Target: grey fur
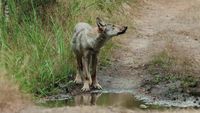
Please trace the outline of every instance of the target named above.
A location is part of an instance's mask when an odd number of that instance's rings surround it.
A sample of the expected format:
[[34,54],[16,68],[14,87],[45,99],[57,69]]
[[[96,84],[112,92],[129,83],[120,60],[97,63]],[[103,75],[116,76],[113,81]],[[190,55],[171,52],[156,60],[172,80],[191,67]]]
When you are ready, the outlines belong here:
[[86,23],[78,23],[75,27],[74,34],[71,43],[72,49],[76,57],[77,63],[77,72],[75,82],[78,83],[83,83],[84,84],[82,88],[83,91],[89,91],[91,85],[95,88],[100,89],[102,88],[97,81],[96,77],[97,57],[100,50],[106,42],[114,36],[116,36],[125,33],[128,27],[115,25],[109,24],[107,24],[99,18],[97,16],[96,22],[98,27],[93,27],[90,25]]

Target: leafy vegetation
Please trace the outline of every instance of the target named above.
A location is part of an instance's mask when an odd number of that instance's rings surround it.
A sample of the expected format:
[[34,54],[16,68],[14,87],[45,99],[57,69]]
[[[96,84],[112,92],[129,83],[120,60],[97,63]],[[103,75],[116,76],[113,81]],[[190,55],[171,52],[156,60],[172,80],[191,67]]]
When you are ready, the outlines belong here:
[[[9,19],[7,23],[5,17],[6,16],[1,16],[1,21],[0,56],[0,65],[5,68],[11,77],[15,79],[20,85],[23,91],[31,93],[37,96],[44,96],[59,93],[60,88],[58,87],[62,83],[67,84],[69,81],[69,76],[74,74],[74,62],[73,55],[70,48],[70,40],[72,36],[73,29],[75,24],[80,21],[84,21],[90,23],[95,23],[95,18],[100,15],[105,18],[116,18],[113,20],[117,21],[123,18],[117,18],[111,16],[115,16],[115,12],[123,1],[123,0],[110,1],[106,0],[38,0],[7,0],[8,4],[9,14]],[[101,63],[106,64],[110,55],[113,43],[111,41],[103,50],[101,54]],[[3,15],[2,10],[0,15]]]

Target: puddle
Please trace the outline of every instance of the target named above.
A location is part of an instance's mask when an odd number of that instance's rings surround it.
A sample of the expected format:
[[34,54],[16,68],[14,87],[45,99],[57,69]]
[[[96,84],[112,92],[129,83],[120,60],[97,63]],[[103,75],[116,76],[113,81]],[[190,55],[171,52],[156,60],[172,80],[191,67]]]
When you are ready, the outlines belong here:
[[153,110],[151,109],[162,110],[180,108],[197,108],[200,103],[195,101],[195,104],[193,98],[188,98],[184,101],[180,99],[180,100],[171,101],[169,100],[153,100],[155,99],[146,95],[138,94],[128,89],[106,89],[104,90],[98,90],[83,94],[75,96],[64,95],[62,94],[48,97],[39,102],[37,102],[38,105],[46,107],[56,107],[75,106],[92,106],[94,105],[104,107],[114,107],[130,109],[144,109]]
[[90,93],[79,95],[72,97],[67,97],[63,99],[53,99],[45,101],[39,104],[40,105],[47,107],[56,107],[73,106],[83,106],[81,105],[87,106],[98,105],[96,106],[108,107],[112,106],[113,107],[117,107],[129,109],[137,109],[144,108],[142,109],[151,108],[159,108],[156,106],[149,106],[144,104],[144,102],[140,101],[137,100],[132,93],[117,93],[113,92],[111,93],[105,92],[101,93],[97,92],[93,92],[91,93]]

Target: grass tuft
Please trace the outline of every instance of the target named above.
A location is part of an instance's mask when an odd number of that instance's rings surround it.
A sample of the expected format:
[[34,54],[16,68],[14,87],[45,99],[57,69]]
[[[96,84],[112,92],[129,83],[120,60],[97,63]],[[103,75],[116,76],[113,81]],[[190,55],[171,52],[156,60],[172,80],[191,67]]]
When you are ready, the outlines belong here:
[[163,51],[153,57],[153,58],[149,63],[147,70],[148,73],[152,75],[153,75],[152,83],[154,84],[167,83],[174,83],[180,81],[181,85],[184,89],[186,89],[190,87],[194,87],[200,81],[199,74],[200,73],[199,69],[196,69],[195,66],[197,65],[194,61],[194,60],[190,55],[188,52],[186,55],[186,51],[185,51],[181,48],[178,47],[171,42],[169,42],[169,43]]

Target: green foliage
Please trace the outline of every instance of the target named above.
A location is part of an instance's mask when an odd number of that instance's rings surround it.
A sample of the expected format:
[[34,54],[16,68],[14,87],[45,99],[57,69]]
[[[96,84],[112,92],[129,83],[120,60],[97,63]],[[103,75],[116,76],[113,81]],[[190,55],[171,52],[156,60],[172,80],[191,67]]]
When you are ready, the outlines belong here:
[[[15,79],[20,85],[23,91],[29,92],[37,96],[44,96],[59,93],[60,89],[59,84],[67,84],[69,81],[68,76],[74,74],[74,62],[73,55],[70,48],[70,40],[72,36],[73,29],[75,24],[80,21],[83,20],[90,23],[94,23],[96,16],[100,15],[104,15],[111,18],[113,12],[121,2],[123,0],[119,0],[116,2],[111,2],[107,3],[106,0],[64,0],[59,2],[55,0],[8,0],[9,9],[10,13],[9,17],[9,21],[7,24],[3,15],[1,21],[0,56],[0,63],[7,71],[11,77]],[[110,55],[110,51],[112,48],[112,42],[106,46],[101,54],[102,62],[106,62]]]

